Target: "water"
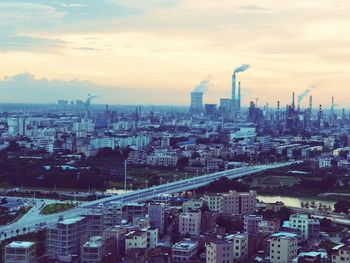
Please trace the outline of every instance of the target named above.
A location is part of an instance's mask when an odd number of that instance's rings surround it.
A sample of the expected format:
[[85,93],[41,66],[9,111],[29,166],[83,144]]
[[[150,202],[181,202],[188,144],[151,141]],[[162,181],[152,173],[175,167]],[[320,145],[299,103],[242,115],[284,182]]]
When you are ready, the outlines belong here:
[[321,202],[322,204],[333,207],[335,203],[336,202],[331,201],[317,200],[318,199],[299,197],[292,197],[278,196],[274,196],[258,195],[258,199],[266,203],[274,203],[278,201],[280,201],[284,203],[287,206],[299,208],[301,208],[301,202],[307,203],[306,202],[312,203],[310,202],[314,201],[317,204]]

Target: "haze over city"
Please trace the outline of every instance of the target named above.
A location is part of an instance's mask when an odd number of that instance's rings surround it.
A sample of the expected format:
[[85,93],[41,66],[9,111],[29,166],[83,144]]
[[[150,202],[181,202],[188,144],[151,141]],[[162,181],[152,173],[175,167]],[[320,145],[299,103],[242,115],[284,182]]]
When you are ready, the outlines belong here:
[[350,263],[350,91],[348,87],[350,80],[350,1],[340,0],[264,0],[0,0],[0,262],[9,263]]
[[[334,96],[339,107],[345,107],[350,93],[349,36],[346,31],[350,26],[348,12],[350,5],[348,1],[315,0],[305,1],[241,1],[151,0],[143,1],[105,0],[47,1],[41,0],[17,1],[1,1],[0,28],[0,76],[1,102],[53,103],[58,99],[83,99],[89,93],[99,94],[96,103],[127,104],[148,104],[189,105],[189,93],[203,80],[210,79],[212,84],[203,96],[207,103],[216,103],[220,97],[230,96],[231,75],[234,68],[242,64],[251,64],[249,71],[241,76],[242,84],[242,104],[247,107],[252,97],[259,97],[262,104],[269,102],[274,105],[278,99],[283,104],[289,103],[291,91],[300,94],[311,86],[318,88],[311,92],[317,104],[330,105],[330,98]],[[272,93],[275,100],[270,102]]]

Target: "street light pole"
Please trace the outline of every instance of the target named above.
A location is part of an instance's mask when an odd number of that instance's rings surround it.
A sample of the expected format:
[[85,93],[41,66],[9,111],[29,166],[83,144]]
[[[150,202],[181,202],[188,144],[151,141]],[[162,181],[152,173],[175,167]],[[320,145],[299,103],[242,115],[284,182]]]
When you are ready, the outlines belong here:
[[127,187],[127,161],[125,158],[124,167],[124,190],[126,193]]

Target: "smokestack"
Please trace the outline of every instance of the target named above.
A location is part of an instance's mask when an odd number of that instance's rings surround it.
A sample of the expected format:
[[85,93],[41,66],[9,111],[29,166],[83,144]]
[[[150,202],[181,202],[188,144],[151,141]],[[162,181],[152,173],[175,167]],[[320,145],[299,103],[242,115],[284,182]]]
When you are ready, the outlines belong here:
[[232,101],[235,101],[236,99],[236,73],[234,72],[232,76]]
[[313,104],[312,106],[313,102],[313,98],[312,95],[310,95],[309,100],[309,107],[310,113],[312,110],[312,108]]
[[238,111],[240,111],[241,107],[241,83],[239,80],[238,85]]

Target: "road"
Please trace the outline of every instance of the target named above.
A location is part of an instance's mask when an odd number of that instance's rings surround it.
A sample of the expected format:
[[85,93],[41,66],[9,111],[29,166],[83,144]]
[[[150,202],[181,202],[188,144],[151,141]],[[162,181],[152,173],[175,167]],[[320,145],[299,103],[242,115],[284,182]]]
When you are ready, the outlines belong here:
[[0,241],[17,235],[36,231],[39,225],[41,228],[45,228],[50,225],[57,223],[59,217],[70,218],[82,215],[86,215],[89,211],[89,209],[101,204],[113,202],[120,202],[123,204],[134,202],[146,201],[156,197],[162,194],[168,194],[177,193],[198,188],[206,185],[222,177],[227,177],[231,179],[239,178],[251,175],[258,172],[271,169],[287,166],[298,162],[287,162],[285,163],[278,163],[265,165],[251,166],[243,167],[196,177],[151,187],[130,192],[120,195],[115,195],[94,201],[82,203],[76,208],[66,211],[49,215],[44,215],[36,214],[34,217],[30,214],[11,224],[6,226],[0,227]]
[[324,218],[332,220],[335,223],[341,224],[343,225],[350,226],[350,216],[348,215],[332,212],[322,212],[305,208],[301,208],[289,207],[293,212],[300,213],[308,214],[312,215],[312,217],[320,219],[324,219]]

